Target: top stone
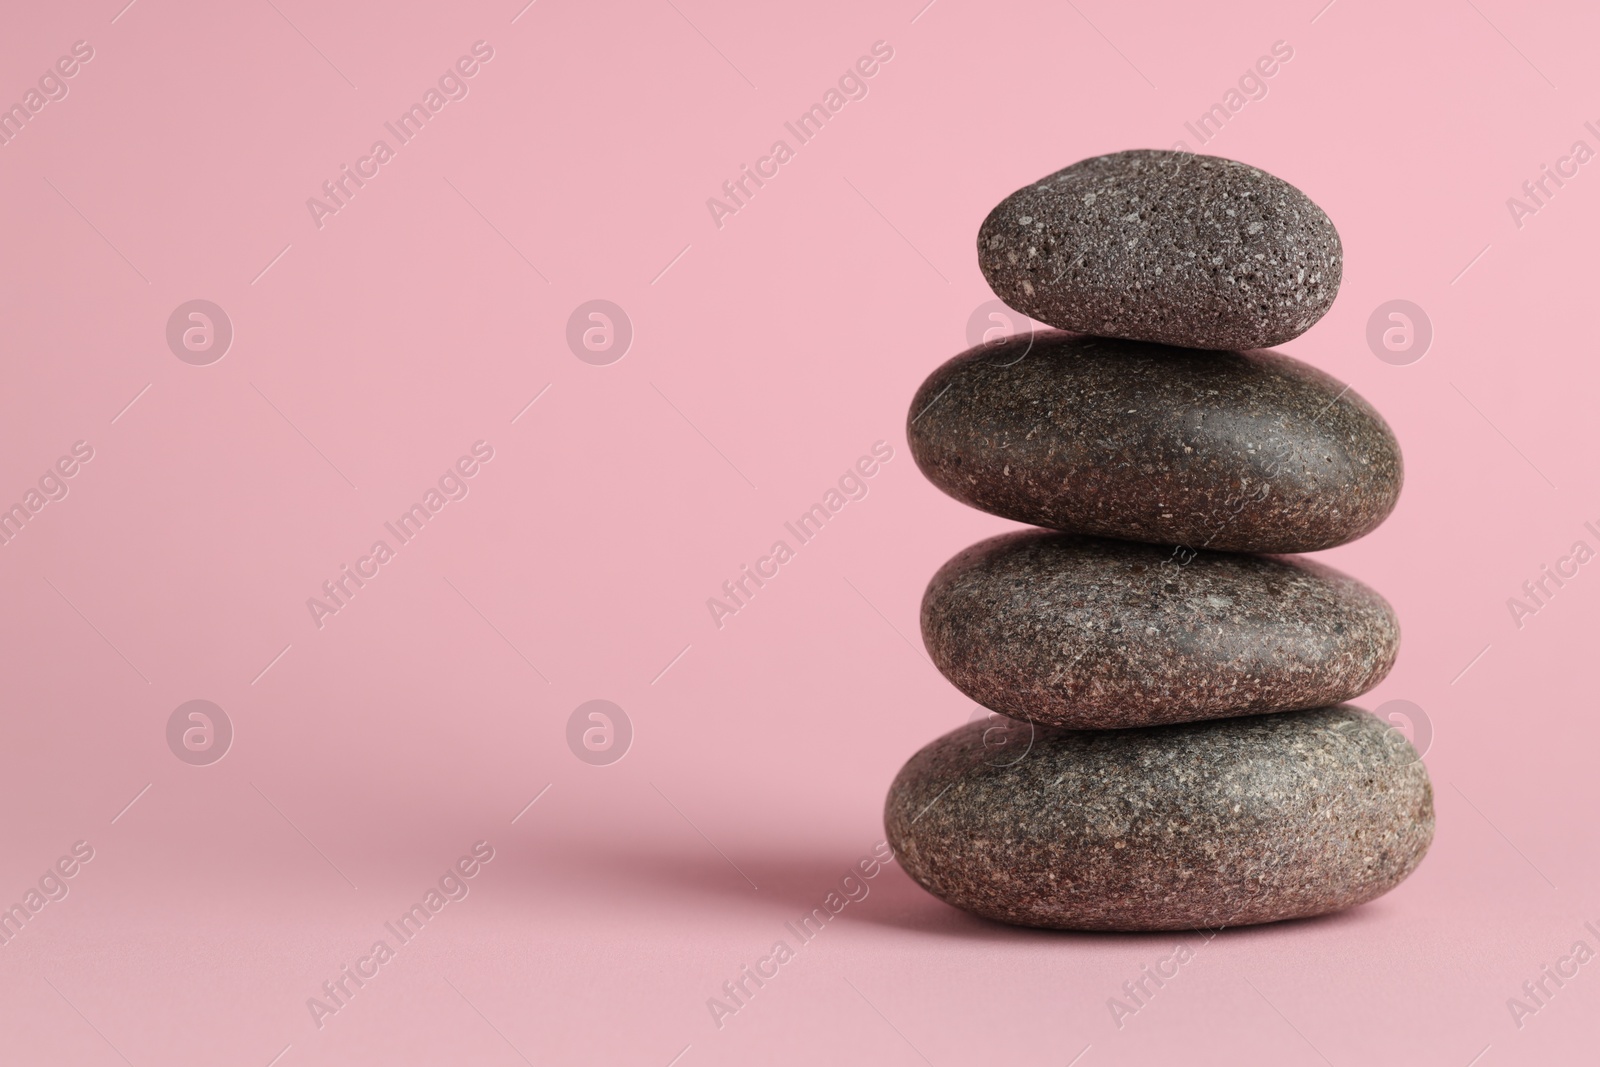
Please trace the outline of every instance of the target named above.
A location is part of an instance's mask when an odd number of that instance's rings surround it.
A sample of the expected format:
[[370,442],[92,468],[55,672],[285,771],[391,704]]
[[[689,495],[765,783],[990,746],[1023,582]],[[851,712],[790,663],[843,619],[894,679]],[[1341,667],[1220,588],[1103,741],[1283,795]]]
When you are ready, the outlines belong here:
[[992,289],[1008,306],[1049,325],[1074,332],[1202,349],[1237,350],[1272,347],[1297,337],[1324,315],[1336,296],[1342,273],[1342,245],[1329,217],[1297,188],[1263,171],[1231,160],[1174,151],[1133,150],[1085,159],[1011,194],[989,214],[978,233],[979,266]]

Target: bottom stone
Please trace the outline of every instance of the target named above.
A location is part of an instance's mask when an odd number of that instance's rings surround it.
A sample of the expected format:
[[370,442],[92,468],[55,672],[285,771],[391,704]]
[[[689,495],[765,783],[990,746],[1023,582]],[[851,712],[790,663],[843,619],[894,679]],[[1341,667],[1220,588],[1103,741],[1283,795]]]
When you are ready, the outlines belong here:
[[903,868],[930,893],[951,904],[994,920],[1048,928],[1141,931],[1228,927],[1319,915],[1369,901],[1397,885],[1419,864],[1433,837],[1432,784],[1415,750],[1398,731],[1364,710],[1343,706],[1142,729],[1082,731],[1032,725],[996,716],[961,727],[927,745],[906,763],[890,788],[885,813],[886,834]]

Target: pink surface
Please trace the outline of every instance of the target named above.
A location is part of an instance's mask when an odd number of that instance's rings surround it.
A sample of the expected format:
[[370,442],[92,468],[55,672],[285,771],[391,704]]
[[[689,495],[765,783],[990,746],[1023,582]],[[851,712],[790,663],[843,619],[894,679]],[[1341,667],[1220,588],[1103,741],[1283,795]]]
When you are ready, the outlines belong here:
[[[1535,213],[1506,204],[1580,140],[1599,150],[1594,9],[1577,3],[1277,4],[810,4],[766,11],[715,0],[322,5],[296,0],[102,0],[14,8],[0,37],[0,98],[18,100],[82,40],[93,50],[0,152],[7,238],[0,295],[8,341],[0,400],[0,499],[20,502],[61,457],[93,450],[0,552],[5,688],[0,899],[21,902],[43,877],[52,899],[0,951],[0,1060],[29,1064],[838,1063],[1557,1064],[1592,1058],[1600,963],[1559,963],[1578,939],[1599,950],[1593,662],[1600,577],[1589,564],[1520,620],[1506,602],[1600,526],[1594,439],[1593,258],[1600,208],[1600,164],[1578,165]],[[1204,148],[1281,174],[1326,207],[1346,241],[1346,282],[1333,312],[1285,350],[1348,381],[1387,416],[1406,450],[1407,491],[1380,531],[1323,557],[1388,595],[1406,626],[1399,667],[1364,703],[1411,700],[1431,728],[1439,833],[1422,869],[1381,901],[1331,919],[1194,937],[1048,934],[989,925],[939,904],[891,865],[810,944],[786,931],[879,842],[882,793],[904,759],[973,710],[920,653],[915,618],[923,583],[947,556],[1008,525],[945,499],[919,476],[903,443],[904,406],[924,374],[964,346],[969,315],[989,298],[972,247],[983,214],[1015,187],[1092,153],[1171,144],[1279,40],[1294,53]],[[880,440],[893,455],[832,522],[719,628],[705,604]],[[1434,338],[1420,362],[1380,361],[1367,341],[1369,315],[1396,298],[1424,308]],[[191,699],[220,706],[234,730],[225,759],[199,766],[168,746],[168,718]],[[784,130],[880,40],[893,53],[808,144]],[[233,324],[231,347],[193,352],[167,344],[168,318],[188,300],[213,301]],[[715,219],[706,201],[784,138],[794,150],[742,209]],[[784,939],[795,952],[736,1014],[715,1020],[706,1003]],[[1194,957],[1133,1016],[1115,1020],[1107,1002],[1184,942]],[[479,842],[494,858],[444,882],[440,910],[411,942],[386,929]],[[569,315],[592,299],[625,309],[632,345],[602,335],[567,342]],[[422,132],[403,145],[386,129],[478,43]],[[568,717],[590,699],[620,706],[634,732],[626,758],[604,766],[604,720]],[[335,614],[306,607],[346,564],[371,574]],[[336,213],[306,207],[344,164],[370,175]],[[438,513],[404,545],[385,529],[443,479]],[[347,964],[373,975],[331,1015],[307,1007]],[[1578,972],[1515,1018],[1507,1003],[1547,964]],[[93,859],[43,876],[81,840]]]

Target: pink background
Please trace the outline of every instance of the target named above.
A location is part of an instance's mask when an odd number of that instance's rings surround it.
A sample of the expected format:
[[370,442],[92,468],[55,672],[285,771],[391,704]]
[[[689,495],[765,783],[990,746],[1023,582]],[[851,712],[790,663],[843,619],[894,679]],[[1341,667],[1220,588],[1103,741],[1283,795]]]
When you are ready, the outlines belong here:
[[[1600,963],[1589,963],[1519,1029],[1505,1002],[1599,921],[1593,663],[1600,564],[1587,567],[1519,630],[1505,602],[1600,520],[1594,428],[1593,273],[1600,177],[1589,164],[1519,229],[1505,203],[1600,118],[1592,51],[1600,15],[1576,2],[1112,4],[814,3],[767,13],[723,0],[333,5],[296,0],[101,0],[15,7],[0,38],[0,100],[15,100],[80,39],[95,55],[0,154],[4,217],[0,501],[10,504],[79,439],[95,456],[0,554],[5,700],[0,898],[15,902],[77,840],[95,855],[0,953],[0,1021],[8,1064],[680,1063],[1549,1064],[1592,1058]],[[1092,153],[1172,143],[1279,39],[1295,54],[1204,150],[1269,168],[1318,200],[1344,235],[1346,281],[1333,312],[1285,350],[1348,381],[1387,416],[1406,450],[1407,490],[1387,525],[1326,558],[1389,596],[1407,632],[1398,668],[1363,704],[1413,700],[1431,722],[1438,837],[1421,870],[1380,902],[1328,919],[1193,938],[1052,934],[994,926],[945,907],[892,867],[719,1030],[705,1005],[880,840],[882,794],[903,760],[973,710],[921,655],[915,624],[922,585],[945,558],[1008,525],[947,500],[919,476],[903,443],[904,408],[923,375],[964,346],[968,316],[989,297],[972,248],[981,217],[1014,188]],[[879,439],[896,451],[869,487],[719,631],[704,604]],[[305,1003],[479,839],[496,850],[469,887],[319,1030]],[[478,439],[495,458],[320,631],[305,604]],[[831,123],[719,230],[704,204],[879,39],[895,54]],[[494,59],[321,230],[304,204],[480,39]],[[636,733],[627,758],[606,767],[580,762],[564,740],[572,709],[598,697],[624,708]],[[221,762],[191,767],[167,749],[167,717],[191,698],[217,702],[237,733]],[[166,346],[167,316],[196,297],[225,308],[236,337],[219,363],[190,366]],[[1420,363],[1384,364],[1364,340],[1371,311],[1397,297],[1424,307],[1436,336]],[[596,297],[624,307],[636,336],[620,362],[594,367],[567,349],[568,315]],[[1105,1002],[1182,940],[1196,957],[1119,1030]]]

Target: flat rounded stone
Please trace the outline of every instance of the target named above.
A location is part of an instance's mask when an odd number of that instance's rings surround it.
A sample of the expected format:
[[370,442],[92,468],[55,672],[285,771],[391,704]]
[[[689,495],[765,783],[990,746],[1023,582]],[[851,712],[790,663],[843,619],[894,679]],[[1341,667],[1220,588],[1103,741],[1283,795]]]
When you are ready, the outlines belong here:
[[1331,307],[1343,274],[1339,234],[1324,212],[1297,188],[1261,170],[1230,160],[1175,151],[1135,150],[1086,159],[1015,192],[999,204],[983,222],[978,238],[979,266],[995,293],[1009,306],[1051,326],[1085,333],[1205,349],[1248,349],[1275,346],[1301,335]]
[[1404,735],[1364,710],[1345,706],[1133,730],[1075,731],[996,720],[972,722],[934,741],[911,758],[892,784],[884,811],[887,836],[904,871],[940,900],[989,918],[1028,926],[1091,930],[1151,931],[1237,926],[1325,914],[1369,901],[1397,885],[1417,867],[1433,838],[1434,813],[1428,773]]
[[1403,475],[1399,445],[1386,423],[1366,401],[1329,375],[1276,352],[1209,352],[1045,331],[973,348],[936,369],[918,389],[908,414],[907,436],[916,464],[935,485],[961,502],[1007,518],[1069,532],[1221,550],[1284,553],[1315,551],[1353,540],[1379,525],[1397,501]]
[[1399,627],[1393,611],[1379,594],[1338,571],[1306,560],[1180,549],[1025,529],[980,542],[952,558],[933,576],[922,601],[923,640],[939,670],[962,692],[991,710],[1036,723],[1082,729],[1125,728],[1328,706],[1364,693],[1387,675],[1398,651]]

